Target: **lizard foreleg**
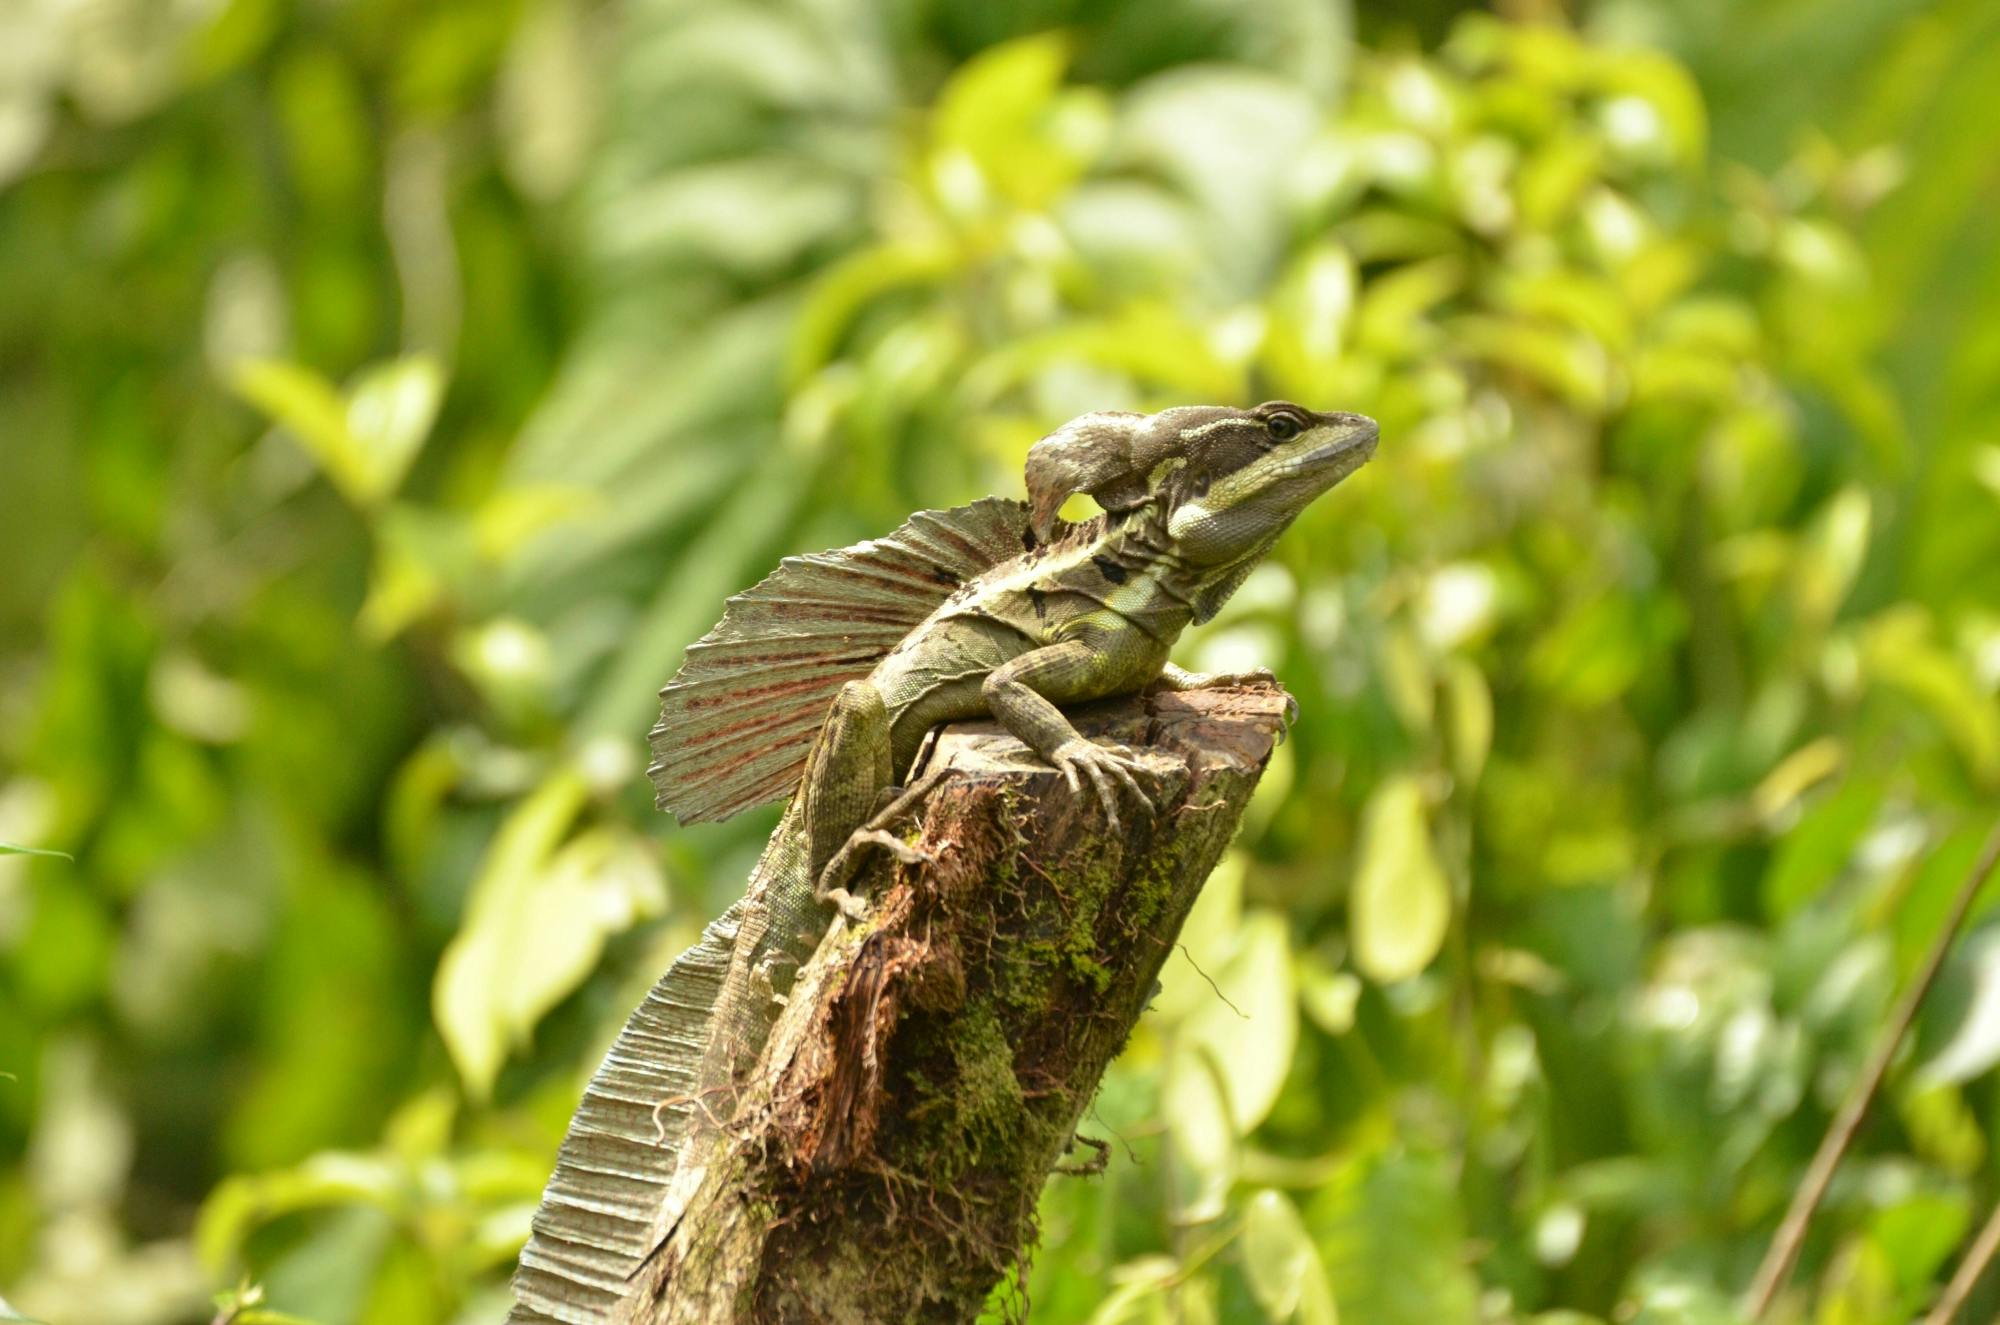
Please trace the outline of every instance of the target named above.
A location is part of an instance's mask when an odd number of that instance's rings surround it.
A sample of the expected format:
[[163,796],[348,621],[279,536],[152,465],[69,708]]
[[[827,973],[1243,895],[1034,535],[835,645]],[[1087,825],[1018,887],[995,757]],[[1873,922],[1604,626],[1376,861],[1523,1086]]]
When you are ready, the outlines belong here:
[[1152,804],[1135,777],[1145,766],[1128,753],[1096,744],[1083,737],[1060,711],[1056,704],[1097,699],[1119,692],[1133,661],[1078,638],[1024,653],[990,673],[982,691],[993,717],[1063,774],[1073,791],[1080,795],[1086,778],[1105,808],[1112,827],[1118,828],[1117,787],[1121,783],[1142,806]]

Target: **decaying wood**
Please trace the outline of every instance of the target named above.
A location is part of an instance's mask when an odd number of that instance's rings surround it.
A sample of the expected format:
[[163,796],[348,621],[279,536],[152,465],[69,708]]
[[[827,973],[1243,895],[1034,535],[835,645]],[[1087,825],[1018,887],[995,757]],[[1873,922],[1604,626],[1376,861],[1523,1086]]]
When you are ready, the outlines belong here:
[[1049,1173],[1061,1164],[1102,1073],[1130,1035],[1198,891],[1226,846],[1278,735],[1286,697],[1273,687],[1154,694],[1078,710],[1079,730],[1141,751],[1149,768],[1152,811],[1125,801],[1116,830],[1091,795],[1073,796],[1062,778],[990,722],[948,728],[927,764],[950,769],[917,809],[906,836],[931,862],[896,865],[884,853],[860,879],[866,919],[837,921],[798,981],[731,1119],[704,1137],[700,1187],[632,1302],[634,1325],[968,1322],[1033,1242],[1035,1201]]

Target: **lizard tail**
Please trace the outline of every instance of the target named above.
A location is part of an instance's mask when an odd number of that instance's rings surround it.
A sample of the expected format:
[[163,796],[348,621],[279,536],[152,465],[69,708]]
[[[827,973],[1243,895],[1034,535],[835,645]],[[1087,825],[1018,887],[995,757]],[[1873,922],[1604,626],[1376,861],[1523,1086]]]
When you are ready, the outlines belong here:
[[698,1101],[698,1078],[748,902],[741,900],[706,928],[700,940],[675,961],[627,1022],[588,1087],[562,1146],[514,1278],[515,1303],[507,1325],[599,1325],[614,1320],[633,1276],[660,1241],[682,1140]]

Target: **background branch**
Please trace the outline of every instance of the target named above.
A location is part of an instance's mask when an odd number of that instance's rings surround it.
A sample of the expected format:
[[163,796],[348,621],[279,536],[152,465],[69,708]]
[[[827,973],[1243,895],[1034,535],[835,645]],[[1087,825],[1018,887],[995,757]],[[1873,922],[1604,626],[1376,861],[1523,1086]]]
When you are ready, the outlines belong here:
[[1753,1321],[1763,1318],[1796,1262],[1813,1215],[1819,1207],[1842,1157],[1851,1145],[1927,993],[1935,981],[1981,887],[2000,860],[2000,827],[1997,823],[1961,885],[1918,970],[1905,991],[1824,1136],[1759,1267],[1747,1299],[1747,1310]]

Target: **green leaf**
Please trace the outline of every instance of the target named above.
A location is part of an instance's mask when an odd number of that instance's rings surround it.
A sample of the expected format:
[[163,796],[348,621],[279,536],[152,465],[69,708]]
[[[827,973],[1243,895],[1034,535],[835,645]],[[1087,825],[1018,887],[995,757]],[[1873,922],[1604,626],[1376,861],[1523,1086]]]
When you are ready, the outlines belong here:
[[1942,1040],[1917,1069],[1917,1080],[1927,1085],[1964,1083],[1982,1075],[2000,1061],[2000,931],[1989,927],[1966,936],[1951,954],[1942,975],[1939,995],[1928,1004],[1925,1030],[1936,1024],[1946,1023],[1942,1032],[1924,1038]]
[[1010,203],[1029,208],[1044,207],[1076,180],[1102,131],[1086,122],[1102,118],[1095,98],[1063,93],[1062,78],[1069,59],[1070,39],[1062,32],[1045,32],[994,45],[964,63],[941,91],[932,120],[932,138],[937,157],[932,171],[935,185],[950,210],[966,215],[982,209],[988,188]]
[[46,1325],[46,1323],[18,1313],[4,1298],[0,1298],[0,1322],[14,1322],[23,1325]]
[[566,768],[552,775],[513,810],[494,839],[468,901],[465,924],[441,957],[433,990],[434,1018],[470,1094],[485,1098],[508,1052],[527,1037],[539,1020],[592,971],[608,937],[665,908],[664,881],[649,847],[623,830],[596,828],[563,842],[589,791],[583,775]]
[[295,1167],[264,1174],[230,1177],[217,1186],[204,1203],[195,1230],[195,1246],[202,1262],[214,1272],[221,1272],[237,1260],[245,1241],[256,1228],[289,1213],[342,1205],[391,1209],[403,1193],[407,1175],[400,1166],[377,1156],[325,1151]]
[[348,486],[361,468],[355,443],[348,430],[345,403],[332,383],[309,368],[279,360],[246,358],[231,369],[229,385],[239,395],[292,435],[343,493],[353,495]]
[[373,505],[396,492],[429,434],[444,395],[445,379],[441,366],[430,357],[416,354],[365,370],[350,388],[346,422],[356,450],[356,468],[350,480],[354,494],[363,504]]
[[1298,957],[1301,1001],[1308,1016],[1328,1035],[1342,1036],[1352,1029],[1362,986],[1360,979],[1350,972],[1334,970],[1314,954],[1306,953]]
[[1268,1188],[1253,1195],[1245,1207],[1240,1247],[1245,1273],[1252,1295],[1270,1319],[1285,1322],[1298,1313],[1305,1296],[1308,1276],[1319,1264],[1318,1253],[1294,1205],[1282,1192]]
[[233,366],[229,383],[236,392],[293,435],[341,493],[358,506],[371,509],[392,494],[401,483],[430,430],[443,395],[444,373],[435,361],[419,354],[365,369],[345,398],[322,376],[305,367],[276,360],[248,359]]
[[1271,1112],[1288,1074],[1298,1035],[1298,1009],[1293,976],[1289,926],[1283,913],[1261,907],[1243,917],[1235,951],[1221,970],[1212,972],[1216,987],[1196,1006],[1183,1025],[1183,1034],[1205,1051],[1219,1070],[1223,1093],[1238,1136],[1248,1133]]
[[1801,543],[1794,573],[1793,591],[1803,624],[1818,627],[1830,622],[1849,591],[1865,559],[1872,521],[1870,501],[1866,491],[1850,486],[1828,502]]
[[1811,806],[1776,846],[1763,883],[1764,904],[1775,916],[1788,916],[1810,901],[1844,869],[1879,814],[1885,790],[1877,780],[1850,779]]
[[1317,1234],[1342,1317],[1369,1325],[1435,1325],[1478,1320],[1479,1283],[1469,1268],[1457,1161],[1441,1154],[1396,1146],[1357,1158],[1310,1202],[1306,1220]]
[[1145,1309],[1156,1303],[1182,1275],[1182,1266],[1173,1257],[1154,1254],[1120,1265],[1114,1273],[1117,1285],[1088,1317],[1087,1325],[1149,1325],[1160,1320],[1164,1313]]
[[1419,973],[1436,957],[1446,937],[1451,917],[1450,888],[1431,841],[1420,788],[1412,777],[1400,774],[1383,782],[1371,797],[1364,812],[1359,860],[1350,896],[1350,929],[1356,965],[1371,979],[1385,985]]
[[1976,781],[1988,787],[2000,782],[2000,702],[1982,688],[1960,656],[1934,642],[1929,614],[1915,603],[1903,603],[1877,616],[1861,630],[1860,653],[1864,671],[1875,681],[1903,692],[1929,713],[1937,729],[1956,746]]
[[68,853],[57,850],[28,847],[6,842],[0,842],[0,855],[17,855],[54,858],[73,861],[74,857]]
[[1485,679],[1477,665],[1462,657],[1453,657],[1446,662],[1443,672],[1447,740],[1453,774],[1462,787],[1470,789],[1478,782],[1491,749],[1494,719],[1493,698]]
[[556,199],[577,182],[594,134],[602,92],[585,17],[575,0],[538,0],[520,20],[499,73],[494,111],[501,160],[511,180],[524,194],[541,202]]
[[1870,1236],[1886,1257],[1905,1293],[1924,1290],[1958,1247],[1972,1218],[1967,1197],[1958,1193],[1917,1193],[1875,1212],[1870,1221]]
[[1227,1102],[1212,1067],[1199,1050],[1191,1046],[1174,1052],[1167,1063],[1161,1087],[1160,1106],[1174,1163],[1171,1171],[1173,1206],[1178,1220],[1195,1224],[1218,1218],[1224,1211],[1226,1195],[1236,1176],[1239,1158]]

